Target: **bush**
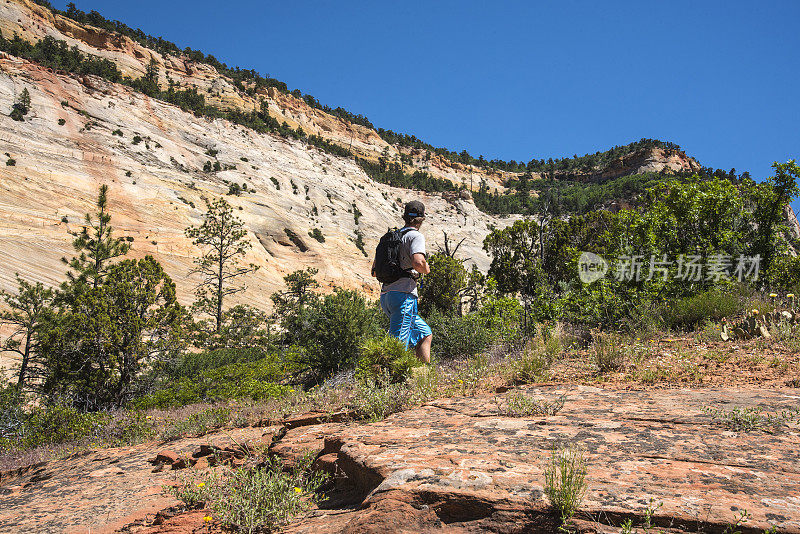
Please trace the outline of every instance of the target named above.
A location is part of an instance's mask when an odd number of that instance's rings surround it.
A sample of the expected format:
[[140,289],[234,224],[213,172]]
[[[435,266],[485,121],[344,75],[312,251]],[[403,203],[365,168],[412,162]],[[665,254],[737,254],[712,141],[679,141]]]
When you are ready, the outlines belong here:
[[461,291],[466,284],[467,272],[460,260],[442,253],[436,253],[429,257],[430,273],[426,275],[420,289],[420,312],[427,317],[434,309],[445,315],[461,314]]
[[[40,446],[80,440],[88,436],[94,436],[111,423],[112,418],[108,412],[97,412],[89,413],[81,412],[72,407],[60,405],[50,405],[32,409],[28,412],[5,410],[3,416],[6,421],[5,435],[0,437],[0,449],[30,449]],[[13,428],[8,427],[9,415],[16,418],[13,422]]]
[[665,304],[660,311],[661,319],[668,328],[693,328],[705,321],[710,319],[716,321],[740,313],[745,307],[746,302],[744,296],[739,291],[731,291],[725,292],[718,289],[714,289],[684,298],[674,300]]
[[325,243],[325,237],[321,230],[318,228],[314,228],[313,230],[308,232],[309,236],[321,243]]
[[553,506],[559,513],[563,522],[572,517],[580,505],[587,487],[585,480],[587,472],[582,450],[577,447],[569,446],[554,450],[551,457],[544,470],[545,478],[544,491]]
[[360,345],[363,339],[377,336],[380,332],[380,313],[375,305],[368,304],[364,296],[354,291],[335,288],[334,293],[312,300],[300,313],[301,315],[294,320],[296,331],[290,333],[290,340],[305,348],[305,354],[301,356],[301,363],[310,373],[313,379],[318,381],[326,378],[341,368],[354,365],[357,361]]
[[[242,361],[214,367],[192,374],[190,369],[214,364],[212,360],[190,360],[186,367],[179,368],[170,380],[172,385],[139,398],[131,403],[134,407],[140,409],[176,407],[199,402],[235,399],[245,399],[260,400],[284,396],[293,388],[275,383],[293,364],[281,355],[273,354],[255,361]],[[212,351],[212,355],[220,351]],[[188,374],[182,376],[183,371]]]
[[376,377],[367,377],[357,385],[353,399],[353,407],[359,416],[372,422],[381,420],[391,414],[404,410],[410,403],[412,392],[406,383],[393,383],[389,371],[385,371]]
[[517,299],[512,297],[488,297],[477,314],[486,322],[487,327],[497,339],[503,342],[513,342],[519,339],[522,335],[521,326],[521,321],[524,311],[523,307]]
[[523,348],[519,356],[509,359],[507,363],[508,366],[507,377],[510,381],[520,383],[527,383],[544,381],[547,377],[547,371],[551,366],[555,356],[552,349],[552,341],[549,348],[541,338],[537,338],[528,341]]
[[177,379],[183,377],[193,377],[202,372],[232,364],[257,361],[271,356],[263,348],[223,348],[199,353],[188,353],[183,355],[177,360],[166,365],[161,372],[171,379]]
[[326,474],[311,471],[314,454],[308,454],[301,459],[293,469],[287,469],[279,458],[271,456],[267,457],[265,465],[253,468],[239,468],[223,474],[213,472],[204,483],[186,479],[172,491],[176,496],[192,507],[202,502],[212,511],[212,517],[218,520],[225,526],[240,532],[272,532],[296,515],[309,509],[318,499],[317,493],[326,480]]
[[0,450],[11,447],[12,439],[18,436],[25,422],[26,415],[23,409],[24,401],[24,397],[18,387],[13,385],[0,385]]
[[428,318],[428,322],[434,332],[434,340],[433,347],[436,355],[443,359],[449,359],[459,356],[474,356],[486,350],[496,338],[496,334],[487,325],[487,319],[476,313],[449,317],[435,311]]
[[360,355],[357,365],[355,376],[362,381],[368,378],[375,378],[387,372],[392,382],[397,382],[410,375],[411,369],[420,365],[419,359],[398,339],[389,335],[384,335],[380,337],[367,339],[360,345]]
[[592,347],[592,353],[596,364],[600,372],[604,373],[621,369],[624,366],[626,353],[625,344],[622,336],[613,333],[597,334]]

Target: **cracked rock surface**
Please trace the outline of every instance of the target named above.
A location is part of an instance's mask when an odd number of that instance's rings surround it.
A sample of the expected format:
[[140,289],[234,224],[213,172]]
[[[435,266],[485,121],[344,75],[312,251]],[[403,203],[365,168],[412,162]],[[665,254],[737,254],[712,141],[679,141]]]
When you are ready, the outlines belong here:
[[550,508],[543,494],[544,466],[554,447],[573,442],[584,448],[588,471],[588,489],[577,518],[595,532],[629,519],[640,522],[651,499],[657,507],[653,523],[677,532],[722,531],[740,509],[753,514],[742,532],[760,532],[775,525],[780,532],[800,532],[800,434],[794,424],[773,431],[731,432],[703,411],[704,407],[758,406],[774,412],[798,406],[798,397],[787,392],[755,390],[701,390],[615,391],[583,386],[530,388],[525,395],[549,401],[566,394],[564,407],[556,416],[515,418],[497,415],[495,400],[490,397],[442,399],[373,424],[316,426],[289,430],[279,445],[284,450],[324,437],[324,454],[334,453],[340,483],[356,481],[365,497],[346,513],[321,511],[291,527],[292,532],[378,532],[389,524],[403,525],[410,531],[437,530],[515,532],[551,532]]

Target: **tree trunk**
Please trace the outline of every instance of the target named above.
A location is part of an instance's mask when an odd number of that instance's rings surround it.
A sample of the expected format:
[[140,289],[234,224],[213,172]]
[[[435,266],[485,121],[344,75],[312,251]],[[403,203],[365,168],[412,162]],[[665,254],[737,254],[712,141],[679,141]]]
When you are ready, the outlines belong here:
[[32,335],[32,331],[28,331],[26,335],[25,347],[22,359],[18,380],[18,385],[20,388],[24,387],[24,383],[26,371],[29,363],[30,351],[30,344]]
[[222,251],[220,253],[220,259],[218,277],[217,297],[216,324],[216,331],[218,335],[221,331],[222,323],[222,311],[223,289],[223,265],[224,267]]

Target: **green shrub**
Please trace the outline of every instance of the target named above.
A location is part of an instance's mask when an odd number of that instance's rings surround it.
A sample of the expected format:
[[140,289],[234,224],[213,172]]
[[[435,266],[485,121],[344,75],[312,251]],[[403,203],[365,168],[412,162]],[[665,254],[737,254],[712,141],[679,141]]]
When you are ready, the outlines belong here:
[[506,376],[511,382],[523,383],[540,382],[547,379],[547,372],[553,362],[555,355],[553,350],[552,341],[549,349],[541,338],[535,338],[527,342],[518,356],[510,358],[506,363],[508,369]]
[[563,523],[574,515],[581,503],[587,487],[585,479],[587,471],[582,451],[579,447],[571,446],[553,450],[551,457],[544,470],[545,478],[544,491],[553,506],[560,515]]
[[8,158],[6,162],[6,165],[9,166],[15,166],[16,164],[16,160],[12,158]]
[[666,326],[672,328],[692,328],[710,319],[716,321],[739,313],[744,309],[746,302],[741,293],[733,291],[723,291],[716,288],[699,294],[671,301],[663,305],[660,312],[663,321]]
[[505,342],[513,342],[519,339],[522,334],[521,327],[521,321],[524,310],[518,299],[511,297],[488,297],[477,314],[486,322],[487,327],[498,340]]
[[164,373],[171,378],[192,377],[202,372],[232,364],[256,361],[269,357],[276,357],[261,348],[223,348],[199,353],[187,353],[179,359],[165,367]]
[[434,309],[445,315],[461,314],[461,292],[465,285],[467,277],[467,272],[460,260],[442,253],[437,253],[430,256],[428,260],[430,267],[430,273],[425,275],[424,282],[420,289],[420,313],[425,316],[430,314]]
[[[255,361],[241,361],[219,366],[213,365],[227,356],[231,358],[248,356],[247,351],[240,352],[230,349],[222,349],[226,352],[214,351],[205,354],[214,354],[221,357],[218,361],[209,356],[205,359],[191,360],[170,380],[170,386],[153,392],[134,401],[132,405],[138,409],[177,407],[200,402],[234,399],[245,399],[260,400],[284,396],[292,388],[275,383],[294,364],[287,361],[283,355],[273,354]],[[204,370],[202,366],[213,366]],[[196,372],[192,369],[202,369]]]
[[592,349],[592,354],[596,365],[601,373],[604,373],[621,369],[624,365],[627,351],[624,339],[619,335],[614,333],[596,334]]
[[23,408],[25,400],[19,388],[14,385],[4,385],[0,384],[0,450],[11,447],[12,442],[19,434],[26,420],[26,414]]
[[393,382],[388,372],[384,371],[381,375],[374,377],[367,377],[357,384],[353,399],[353,406],[359,416],[370,421],[379,421],[391,414],[404,410],[410,403],[412,391],[406,383]]
[[325,243],[325,237],[321,230],[318,228],[314,228],[313,230],[308,232],[309,236],[321,243]]
[[25,414],[22,424],[11,435],[5,444],[6,448],[30,449],[40,446],[80,440],[89,436],[96,436],[113,420],[108,412],[82,412],[72,407],[60,405],[50,405],[33,408]]
[[415,355],[398,339],[392,336],[384,334],[383,336],[367,339],[360,346],[360,355],[357,365],[355,375],[360,380],[364,380],[369,377],[374,378],[387,372],[393,382],[399,381],[409,376],[413,368],[421,365]]
[[134,135],[133,139],[132,140],[132,144],[137,145],[143,141],[142,137],[138,135]]
[[459,356],[474,356],[486,350],[495,339],[496,335],[488,325],[486,318],[476,313],[472,313],[461,316],[447,316],[435,311],[428,316],[428,322],[432,329],[434,338],[433,347],[435,354],[441,359],[449,359]]
[[354,291],[336,288],[333,293],[312,300],[303,308],[298,317],[294,320],[295,330],[290,333],[290,340],[305,348],[305,353],[300,356],[300,362],[311,374],[315,380],[321,380],[329,376],[341,368],[354,365],[357,361],[360,345],[363,339],[377,336],[381,330],[381,313],[375,305],[367,302],[363,295]]
[[311,508],[318,500],[318,492],[326,479],[326,474],[310,470],[315,455],[307,454],[291,469],[286,469],[279,457],[268,456],[265,465],[253,468],[240,468],[223,473],[212,472],[203,482],[186,478],[173,491],[174,495],[192,507],[203,502],[211,511],[212,517],[221,522],[224,526],[239,532],[272,532],[298,514]]
[[221,407],[217,408],[211,408],[191,415],[185,419],[175,421],[162,431],[161,438],[166,441],[170,441],[185,436],[197,436],[206,434],[211,430],[225,426],[230,422],[232,413],[231,409],[227,407]]

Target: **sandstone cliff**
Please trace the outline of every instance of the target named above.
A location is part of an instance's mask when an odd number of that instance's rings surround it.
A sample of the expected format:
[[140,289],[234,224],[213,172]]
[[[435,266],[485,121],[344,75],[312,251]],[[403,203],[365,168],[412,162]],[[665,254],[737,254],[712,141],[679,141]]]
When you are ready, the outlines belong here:
[[[0,109],[10,109],[16,95],[26,87],[31,94],[32,110],[22,123],[0,113],[0,150],[17,164],[0,166],[3,194],[0,203],[0,287],[8,289],[16,271],[28,278],[54,284],[64,276],[60,257],[71,254],[69,230],[80,230],[84,213],[92,210],[99,184],[109,184],[113,223],[119,234],[133,238],[133,255],[155,254],[176,281],[183,301],[188,302],[195,281],[188,276],[196,252],[183,232],[186,227],[199,222],[203,207],[202,197],[226,196],[230,183],[246,184],[249,192],[227,196],[247,225],[254,247],[249,259],[264,267],[250,278],[250,290],[241,298],[246,302],[264,308],[270,293],[281,288],[284,274],[306,266],[319,268],[321,280],[375,293],[377,287],[369,275],[369,260],[355,245],[358,230],[363,236],[369,253],[385,229],[398,223],[403,203],[419,196],[429,205],[430,218],[425,228],[433,251],[441,243],[442,229],[455,239],[467,238],[461,250],[484,270],[489,262],[480,245],[490,226],[504,223],[479,211],[470,200],[423,195],[373,182],[352,160],[334,157],[301,143],[258,133],[222,120],[198,118],[175,107],[98,78],[60,75],[18,58],[4,56],[0,58]],[[210,173],[202,170],[206,161],[218,161],[224,170]],[[308,236],[311,229],[319,227],[326,239],[323,244]]]

